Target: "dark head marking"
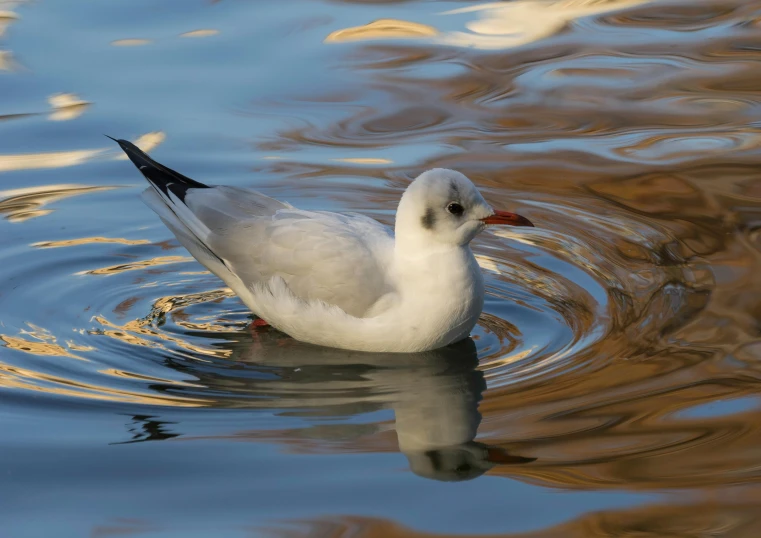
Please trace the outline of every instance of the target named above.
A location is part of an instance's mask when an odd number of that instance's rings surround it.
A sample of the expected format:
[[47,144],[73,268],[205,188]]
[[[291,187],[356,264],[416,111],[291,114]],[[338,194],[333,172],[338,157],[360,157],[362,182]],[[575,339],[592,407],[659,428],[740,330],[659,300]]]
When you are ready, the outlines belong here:
[[434,471],[439,471],[443,470],[443,464],[441,454],[436,450],[425,451],[425,455],[429,460]]
[[430,230],[434,227],[436,219],[435,214],[433,208],[428,207],[420,221],[424,229]]
[[449,187],[450,200],[458,200],[459,198],[459,190],[457,184],[453,181],[451,181]]

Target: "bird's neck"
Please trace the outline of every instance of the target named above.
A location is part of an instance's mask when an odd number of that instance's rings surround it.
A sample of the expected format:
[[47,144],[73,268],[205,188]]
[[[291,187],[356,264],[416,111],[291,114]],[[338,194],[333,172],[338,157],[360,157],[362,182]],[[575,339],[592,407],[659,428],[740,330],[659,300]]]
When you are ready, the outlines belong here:
[[407,245],[396,244],[392,273],[398,288],[410,291],[412,295],[421,298],[426,294],[430,294],[438,298],[442,293],[463,296],[482,293],[482,278],[478,264],[469,246],[457,246],[438,244],[421,244],[414,248]]
[[468,246],[463,247],[437,241],[431,233],[423,230],[409,230],[400,231],[398,225],[395,234],[395,257],[406,259],[416,259],[428,257],[434,255],[450,253],[454,254],[463,248],[470,250]]
[[419,338],[427,339],[437,348],[466,338],[477,322],[484,303],[484,283],[480,269],[469,246],[451,246],[447,248],[429,248],[415,253],[402,249],[397,250],[391,273],[399,302],[397,312],[403,312],[407,318],[409,330]]

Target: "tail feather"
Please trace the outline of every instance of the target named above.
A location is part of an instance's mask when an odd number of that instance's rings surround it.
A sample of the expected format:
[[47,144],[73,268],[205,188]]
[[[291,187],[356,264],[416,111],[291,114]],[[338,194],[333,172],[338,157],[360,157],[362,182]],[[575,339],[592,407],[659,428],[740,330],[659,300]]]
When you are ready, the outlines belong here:
[[133,163],[151,184],[155,188],[168,197],[170,192],[183,202],[189,189],[194,189],[209,188],[209,186],[187,177],[155,161],[131,142],[121,139],[116,139],[107,135],[105,136],[117,142]]
[[129,158],[146,178],[153,188],[146,191],[143,197],[146,202],[163,220],[186,248],[197,258],[205,260],[212,260],[212,263],[202,262],[217,274],[226,281],[230,280],[219,274],[229,270],[224,260],[214,253],[205,241],[209,232],[209,228],[195,216],[185,202],[187,191],[191,189],[211,189],[211,187],[187,177],[155,161],[131,142],[121,139],[117,139],[107,136],[119,144]]

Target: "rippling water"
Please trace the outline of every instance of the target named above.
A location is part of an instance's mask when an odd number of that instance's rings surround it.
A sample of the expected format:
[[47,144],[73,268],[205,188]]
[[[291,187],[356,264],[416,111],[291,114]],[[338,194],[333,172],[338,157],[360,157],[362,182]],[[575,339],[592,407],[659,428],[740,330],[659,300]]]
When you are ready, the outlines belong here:
[[[348,537],[469,535],[550,537],[689,536],[759,537],[761,384],[761,2],[754,0],[516,0],[497,3],[369,0],[213,1],[0,0],[0,366],[0,523],[4,536],[217,536]],[[251,332],[246,308],[185,252],[138,197],[144,182],[103,133],[130,138],[165,163],[203,181],[252,187],[305,208],[360,211],[391,224],[396,201],[412,177],[433,166],[456,168],[475,180],[491,204],[527,215],[539,228],[530,231],[490,230],[473,245],[487,278],[488,303],[471,342],[416,356],[362,354],[310,347],[267,329]]]

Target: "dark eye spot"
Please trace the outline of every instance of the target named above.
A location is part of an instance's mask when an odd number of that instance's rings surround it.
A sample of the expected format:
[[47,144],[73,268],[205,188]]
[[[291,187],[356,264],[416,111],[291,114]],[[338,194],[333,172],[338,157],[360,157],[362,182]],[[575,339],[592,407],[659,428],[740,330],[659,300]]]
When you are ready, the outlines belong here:
[[447,207],[447,211],[452,214],[456,216],[460,216],[464,213],[464,209],[463,206],[458,203],[454,202],[451,202]]
[[421,220],[422,225],[425,229],[429,230],[433,229],[436,220],[434,211],[432,208],[428,208],[424,214]]
[[441,457],[438,451],[433,450],[425,452],[425,454],[429,460],[434,471],[438,471],[442,469],[442,464]]

